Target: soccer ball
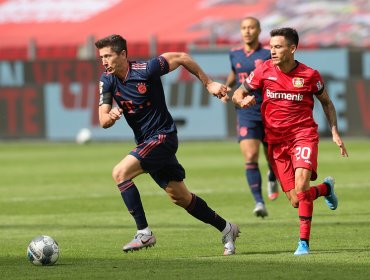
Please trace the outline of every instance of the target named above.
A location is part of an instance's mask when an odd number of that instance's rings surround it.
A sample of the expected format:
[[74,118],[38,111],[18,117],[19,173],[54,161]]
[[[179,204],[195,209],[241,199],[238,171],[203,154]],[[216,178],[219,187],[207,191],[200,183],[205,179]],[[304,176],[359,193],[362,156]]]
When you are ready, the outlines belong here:
[[85,144],[91,141],[92,134],[90,130],[91,129],[86,128],[82,128],[78,133],[76,137],[76,142],[79,144]]
[[55,264],[59,257],[59,245],[51,236],[42,235],[34,238],[29,244],[27,248],[27,256],[31,263],[38,266],[45,265],[51,265]]

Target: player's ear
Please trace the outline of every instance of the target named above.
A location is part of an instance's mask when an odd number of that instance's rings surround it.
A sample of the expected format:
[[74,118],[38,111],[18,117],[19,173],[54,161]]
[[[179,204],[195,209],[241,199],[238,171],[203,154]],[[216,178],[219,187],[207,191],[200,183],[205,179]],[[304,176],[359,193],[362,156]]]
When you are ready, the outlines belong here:
[[291,44],[290,47],[291,52],[292,54],[296,51],[297,47],[295,44]]

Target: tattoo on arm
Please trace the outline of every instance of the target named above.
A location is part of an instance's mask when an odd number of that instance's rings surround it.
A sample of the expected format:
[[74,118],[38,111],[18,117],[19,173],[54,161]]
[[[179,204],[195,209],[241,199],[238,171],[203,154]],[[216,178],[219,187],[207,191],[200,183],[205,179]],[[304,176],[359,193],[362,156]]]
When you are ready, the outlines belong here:
[[321,95],[317,96],[322,105],[323,109],[323,110],[331,128],[335,126],[336,128],[337,126],[337,121],[336,110],[326,90],[324,90],[324,91]]

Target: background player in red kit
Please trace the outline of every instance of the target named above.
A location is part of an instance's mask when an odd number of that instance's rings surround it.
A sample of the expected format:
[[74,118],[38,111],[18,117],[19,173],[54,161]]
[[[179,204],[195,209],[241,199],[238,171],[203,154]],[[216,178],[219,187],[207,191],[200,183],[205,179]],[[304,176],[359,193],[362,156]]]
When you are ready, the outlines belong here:
[[313,200],[323,195],[327,204],[331,210],[335,210],[338,204],[338,200],[334,192],[334,179],[330,177],[324,178],[324,183],[310,187],[310,180],[317,180],[317,163],[319,138],[317,129],[318,127],[313,118],[314,95],[319,99],[331,129],[333,141],[338,145],[342,156],[349,156],[338,132],[337,125],[336,110],[325,88],[320,74],[315,70],[295,60],[294,55],[298,45],[299,38],[295,29],[289,28],[283,28],[270,31],[271,37],[270,41],[271,55],[272,59],[265,62],[254,70],[244,82],[234,93],[232,98],[234,103],[241,108],[247,108],[256,103],[255,97],[249,93],[258,88],[262,89],[263,101],[261,109],[266,134],[265,139],[268,143],[268,153],[271,165],[281,184],[282,188],[293,207],[298,208],[300,223],[300,239],[294,255],[304,255],[309,253],[309,242],[312,216],[313,212]]
[[[165,190],[172,201],[177,205],[184,208],[188,213],[199,220],[211,225],[221,232],[224,245],[224,255],[235,254],[235,241],[240,232],[237,225],[229,223],[208,206],[204,200],[189,191],[184,183],[185,171],[176,158],[176,153],[178,146],[177,130],[173,119],[166,106],[164,92],[160,77],[182,66],[199,79],[211,94],[220,98],[224,96],[228,90],[226,86],[211,80],[188,54],[171,52],[162,54],[147,61],[128,61],[126,40],[119,35],[112,35],[99,40],[95,43],[106,72],[101,75],[100,83],[99,119],[101,127],[108,128],[114,125],[123,115],[134,133],[137,146],[113,168],[112,174],[126,206],[136,223],[137,231],[132,241],[122,247],[125,252],[152,246],[156,243],[156,238],[149,227],[139,193],[133,179],[143,173],[149,173],[158,185]],[[118,107],[112,107],[114,99]]]
[[[237,119],[237,133],[240,149],[244,157],[245,163],[245,173],[247,181],[255,202],[255,206],[252,213],[258,217],[264,217],[268,215],[262,192],[262,179],[258,163],[260,144],[263,143],[264,151],[267,159],[267,143],[263,141],[264,137],[264,131],[260,109],[262,98],[259,88],[254,94],[256,98],[256,104],[248,110],[236,107]],[[259,40],[259,36],[261,29],[259,20],[253,17],[246,17],[241,21],[240,30],[244,44],[242,47],[232,48],[229,54],[231,69],[226,81],[226,85],[232,87],[236,84],[238,88],[258,64],[259,65],[270,58],[270,50],[263,48]],[[278,196],[278,183],[269,163],[269,168],[267,182],[267,189],[269,200],[275,200]],[[221,99],[226,102],[229,98],[227,95]]]

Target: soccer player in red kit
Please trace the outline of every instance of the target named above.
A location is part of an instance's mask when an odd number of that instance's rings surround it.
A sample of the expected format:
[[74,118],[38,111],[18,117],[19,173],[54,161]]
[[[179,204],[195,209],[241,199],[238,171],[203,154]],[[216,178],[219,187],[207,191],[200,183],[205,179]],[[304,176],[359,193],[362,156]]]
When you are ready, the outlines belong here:
[[317,164],[319,136],[316,123],[313,118],[314,96],[319,99],[330,126],[333,140],[339,147],[342,156],[349,156],[337,128],[336,110],[324,86],[323,81],[319,72],[295,60],[294,55],[298,45],[299,38],[296,30],[292,28],[273,29],[270,33],[271,60],[268,60],[254,70],[234,93],[232,98],[234,103],[241,108],[248,108],[256,103],[255,96],[249,94],[257,89],[262,89],[263,100],[261,110],[265,131],[265,140],[268,144],[268,154],[270,163],[281,184],[282,188],[293,207],[297,208],[300,221],[300,237],[295,255],[304,255],[309,253],[309,244],[311,224],[313,209],[313,200],[323,195],[327,204],[332,211],[338,207],[338,199],[334,192],[334,179],[330,177],[325,178],[323,183],[310,187],[310,181],[317,180]]

